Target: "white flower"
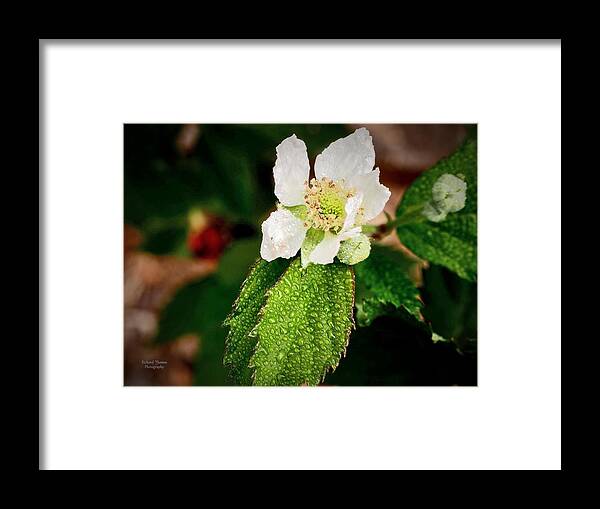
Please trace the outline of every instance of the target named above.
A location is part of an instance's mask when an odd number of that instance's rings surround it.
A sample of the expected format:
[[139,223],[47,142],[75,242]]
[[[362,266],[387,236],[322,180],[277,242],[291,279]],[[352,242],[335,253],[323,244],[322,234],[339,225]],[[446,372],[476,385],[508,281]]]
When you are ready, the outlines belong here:
[[423,209],[423,215],[432,222],[441,222],[446,218],[448,213],[460,211],[465,206],[467,183],[460,178],[451,174],[442,174],[433,185],[432,190],[432,200],[426,203]]
[[296,254],[302,245],[305,237],[305,232],[302,221],[294,216],[290,211],[283,209],[279,209],[270,215],[268,219],[263,222],[262,227],[263,240],[261,246],[261,257],[268,261],[272,260],[279,257],[286,258],[291,258]]
[[[391,194],[388,188],[379,182],[379,168],[374,168],[375,154],[371,136],[365,128],[360,128],[350,135],[331,143],[315,160],[315,178],[309,180],[310,167],[305,143],[293,135],[281,142],[277,147],[277,159],[273,170],[275,183],[275,194],[281,205],[262,225],[263,237],[261,247],[261,255],[267,262],[279,257],[292,258],[302,246],[302,262],[304,267],[310,263],[331,264],[340,249],[341,243],[362,235],[362,225],[376,217],[383,209]],[[368,256],[369,250],[364,248],[356,251]],[[308,230],[313,231],[303,248]],[[352,263],[357,263],[356,254],[352,259]]]
[[433,200],[437,207],[447,212],[456,212],[464,208],[466,200],[466,193],[467,185],[465,181],[452,174],[444,174],[433,184],[432,191]]

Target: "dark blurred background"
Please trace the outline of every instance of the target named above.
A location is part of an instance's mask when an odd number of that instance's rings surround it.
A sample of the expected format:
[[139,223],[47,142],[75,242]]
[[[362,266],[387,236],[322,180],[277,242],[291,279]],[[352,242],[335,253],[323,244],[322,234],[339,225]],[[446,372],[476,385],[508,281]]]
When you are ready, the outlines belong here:
[[[272,172],[277,144],[294,133],[306,143],[312,168],[316,156],[332,142],[365,125],[372,135],[382,182],[393,192],[385,211],[393,216],[405,188],[423,171],[454,151],[466,136],[465,125],[356,124],[292,125],[271,124],[259,125],[147,125],[129,124],[124,126],[124,257],[124,311],[125,385],[229,385],[222,361],[226,331],[222,324],[251,265],[259,255],[261,223],[275,207]],[[393,233],[382,241],[416,259],[414,274],[424,302],[424,316],[441,336],[456,338],[454,343],[434,342],[420,330],[398,318],[382,317],[352,333],[346,356],[324,382],[328,385],[477,385],[476,365],[477,295],[476,284],[464,281],[441,267],[429,266],[414,257]],[[386,215],[382,214],[372,222],[383,223]]]

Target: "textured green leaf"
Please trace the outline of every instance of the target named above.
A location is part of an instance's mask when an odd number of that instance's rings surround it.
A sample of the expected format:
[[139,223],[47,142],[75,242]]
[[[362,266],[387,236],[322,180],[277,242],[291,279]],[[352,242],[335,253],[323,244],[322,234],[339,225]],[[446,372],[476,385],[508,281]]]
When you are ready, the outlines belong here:
[[255,370],[254,385],[316,385],[322,381],[328,370],[336,368],[342,355],[345,351],[353,324],[354,288],[354,274],[352,268],[338,262],[327,265],[310,265],[303,270],[297,257],[274,287],[268,292],[266,303],[261,311],[260,320],[254,332],[258,337],[258,344],[250,363]]
[[359,326],[366,326],[379,316],[392,313],[397,310],[405,310],[412,318],[421,321],[421,303],[418,290],[408,275],[408,270],[411,262],[404,257],[401,253],[392,249],[374,245],[368,258],[355,266],[357,291],[356,296],[357,320]]
[[[415,180],[404,195],[397,212],[399,224],[397,229],[400,240],[421,258],[446,267],[465,279],[475,281],[477,272],[477,147],[475,139],[469,138],[454,154],[438,163]],[[464,208],[457,212],[450,212],[442,222],[429,221],[422,213],[423,207],[431,200],[433,184],[444,174],[452,174],[467,182],[466,201]]]
[[252,268],[249,275],[243,284],[240,293],[233,306],[232,311],[223,324],[229,327],[229,331],[226,341],[225,353],[223,362],[229,371],[229,375],[235,383],[242,385],[250,385],[252,372],[248,365],[255,348],[257,340],[256,336],[250,336],[250,332],[256,326],[258,314],[266,299],[266,292],[273,286],[283,273],[289,264],[289,260],[277,259],[269,263],[264,260],[259,259]]

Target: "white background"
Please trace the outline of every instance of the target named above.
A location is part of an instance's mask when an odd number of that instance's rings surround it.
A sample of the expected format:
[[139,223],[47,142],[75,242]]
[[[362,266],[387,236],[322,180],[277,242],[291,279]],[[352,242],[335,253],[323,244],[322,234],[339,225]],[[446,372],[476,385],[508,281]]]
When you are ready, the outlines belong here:
[[[45,413],[43,467],[53,469],[253,469],[257,468],[528,469],[560,469],[561,179],[561,44],[485,44],[413,43],[359,44],[71,43],[41,42],[43,162],[45,177],[45,233],[44,286],[45,317],[43,387]],[[124,122],[355,122],[478,122],[479,128],[479,388],[404,388],[123,388],[122,261],[123,175],[123,128]]]

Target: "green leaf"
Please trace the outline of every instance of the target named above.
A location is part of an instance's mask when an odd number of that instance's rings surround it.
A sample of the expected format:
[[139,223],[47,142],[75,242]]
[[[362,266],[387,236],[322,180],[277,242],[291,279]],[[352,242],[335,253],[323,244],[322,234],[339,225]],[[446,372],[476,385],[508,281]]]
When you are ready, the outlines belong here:
[[277,259],[269,263],[260,258],[252,268],[249,275],[243,284],[240,293],[233,306],[232,311],[223,324],[229,328],[223,363],[228,368],[231,379],[236,383],[242,385],[250,385],[252,372],[248,365],[257,343],[257,338],[249,335],[258,321],[258,314],[266,299],[266,292],[273,286],[283,273],[289,264],[289,260]]
[[[445,266],[463,278],[472,281],[476,280],[477,270],[477,145],[475,139],[469,138],[455,153],[440,162],[417,178],[405,193],[397,211],[398,225],[397,230],[400,240],[418,256],[433,263]],[[448,213],[447,217],[439,222],[428,221],[422,211],[432,198],[432,189],[437,180],[444,174],[456,175],[467,183],[465,206],[460,211]]]
[[441,266],[431,265],[427,270],[423,271],[423,281],[422,294],[424,303],[423,314],[434,330],[438,339],[442,338],[456,347],[459,351],[467,353],[476,351],[477,343],[477,284],[463,279]]
[[357,320],[359,326],[368,326],[376,317],[388,314],[394,314],[394,311],[406,311],[409,317],[418,321],[422,321],[421,312],[421,303],[418,290],[408,274],[411,262],[399,252],[382,246],[372,245],[370,257],[355,266],[357,291],[356,296]]
[[353,324],[354,288],[354,274],[352,268],[338,262],[327,265],[311,265],[302,269],[300,259],[296,258],[274,287],[268,292],[266,303],[261,311],[260,320],[254,332],[258,335],[258,345],[249,365],[255,369],[254,385],[316,385],[322,381],[328,370],[336,368],[342,355],[345,351]]

